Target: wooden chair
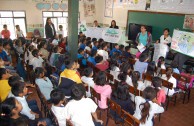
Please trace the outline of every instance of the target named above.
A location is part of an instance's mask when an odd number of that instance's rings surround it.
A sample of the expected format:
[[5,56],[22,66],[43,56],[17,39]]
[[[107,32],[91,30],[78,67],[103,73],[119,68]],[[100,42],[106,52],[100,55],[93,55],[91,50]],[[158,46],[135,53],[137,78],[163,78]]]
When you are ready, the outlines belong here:
[[114,82],[114,76],[107,72],[106,71],[107,81],[108,83],[113,84]]
[[57,118],[51,109],[49,110],[48,111],[48,115],[49,119],[51,119],[53,125],[55,126],[59,126],[59,124]]
[[137,60],[133,59],[129,58],[129,63],[132,65],[134,65],[136,61]]
[[33,32],[27,32],[26,35],[26,40],[31,40],[33,37]]
[[[101,101],[101,94],[97,93],[94,89],[91,88],[91,97],[94,102],[98,105],[98,102]],[[102,111],[105,111],[107,109],[103,109],[98,106],[98,108],[100,111],[100,119],[101,117]]]
[[[129,85],[129,93],[133,94],[134,96],[134,101],[135,99],[135,97],[138,96],[142,96],[143,92],[140,90],[136,89],[132,86]],[[135,101],[134,103],[135,106]]]
[[140,121],[134,117],[134,116],[123,110],[122,109],[121,116],[123,118],[124,122],[123,126],[139,126],[140,125]]
[[[116,124],[123,124],[123,122],[121,118],[121,110],[122,112],[121,106],[117,104],[117,103],[110,99],[108,99],[108,106],[107,115],[106,126],[107,126],[110,118],[113,119]],[[121,120],[118,120],[119,119]]]
[[152,81],[153,77],[154,76],[149,75],[151,74],[143,73],[142,76],[143,82],[145,82],[145,80],[150,81]]
[[175,107],[176,104],[176,99],[177,97],[175,92],[172,96],[169,96],[168,93],[169,95],[169,90],[172,89],[173,89],[173,84],[172,83],[167,81],[168,80],[163,80],[162,78],[162,86],[166,87],[167,89],[168,87],[167,95],[166,109],[166,111],[167,111],[170,99],[172,99],[174,96],[174,102],[173,100],[174,104]]
[[164,69],[160,69],[160,71],[159,75],[162,76],[164,74],[166,74],[166,70]]

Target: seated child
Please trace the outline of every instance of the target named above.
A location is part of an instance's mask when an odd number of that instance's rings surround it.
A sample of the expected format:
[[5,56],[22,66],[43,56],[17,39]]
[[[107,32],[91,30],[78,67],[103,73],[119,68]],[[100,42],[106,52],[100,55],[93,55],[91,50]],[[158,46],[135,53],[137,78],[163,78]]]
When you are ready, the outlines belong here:
[[102,100],[98,101],[98,106],[102,109],[104,109],[108,107],[107,104],[107,98],[110,98],[112,91],[111,86],[107,84],[106,79],[107,78],[105,72],[100,71],[96,77],[95,83],[94,90],[101,95],[101,99]]
[[91,52],[91,56],[89,56],[87,60],[89,61],[87,62],[91,62],[95,67],[96,63],[95,58],[97,55],[97,50],[92,50]]
[[0,91],[0,97],[1,101],[4,101],[8,96],[11,90],[11,88],[8,83],[8,78],[9,80],[10,75],[5,68],[0,68],[0,88],[1,86]]
[[140,125],[143,126],[143,125],[146,126],[153,126],[153,119],[155,115],[155,114],[162,113],[164,112],[164,108],[157,104],[156,101],[156,93],[154,88],[150,87],[146,87],[143,92],[143,96],[142,97],[140,96],[136,96],[135,99],[135,103],[136,107],[135,112],[133,116],[139,120],[140,120]]
[[99,43],[97,42],[99,41],[95,41],[94,43],[93,41],[93,45],[92,50],[98,50]]
[[110,55],[110,56],[114,56],[112,55],[116,52],[120,54],[120,56],[122,52],[119,50],[119,45],[118,44],[114,44],[114,48],[111,50]]
[[162,77],[161,78],[168,81],[169,83],[170,81],[173,85],[173,89],[169,89],[169,93],[168,90],[168,88],[164,87],[163,88],[166,94],[166,95],[171,96],[175,93],[175,90],[174,90],[177,86],[177,80],[172,76],[173,74],[173,69],[171,67],[167,67],[166,70],[166,74],[162,75]]
[[40,57],[40,54],[38,49],[34,49],[32,52],[32,54],[34,57],[30,60],[29,65],[32,65],[34,70],[37,68],[35,67],[43,67],[44,65],[43,64],[44,60]]
[[134,88],[142,91],[146,88],[146,86],[140,78],[140,73],[137,71],[133,71],[132,74],[132,83],[133,85],[131,86],[136,87]]
[[161,57],[159,57],[157,64],[156,63],[157,68],[164,69],[166,69],[165,64],[165,59],[162,55]]
[[91,41],[87,41],[85,49],[85,51],[91,52],[91,48],[92,46]]
[[133,60],[133,57],[131,53],[130,52],[130,46],[126,46],[125,49],[126,50],[122,53],[125,58],[132,58]]
[[24,48],[23,47],[22,42],[19,38],[17,41],[16,39],[16,47],[15,47],[17,52],[19,55],[20,56],[22,54],[24,54]]
[[138,71],[140,74],[140,80],[142,78],[142,74],[145,73],[148,65],[147,60],[148,62],[149,58],[147,54],[146,53],[142,53],[140,56],[139,60],[136,61],[134,65],[134,71]]
[[173,72],[179,74],[180,74],[180,72],[178,68],[178,63],[175,61],[174,60],[171,64],[172,69],[173,67]]
[[99,49],[97,53],[98,53],[98,55],[102,56],[104,61],[108,60],[109,58],[108,52],[107,51],[107,47],[108,49],[107,43],[103,43],[101,47],[101,49]]
[[80,48],[84,50],[85,50],[87,40],[84,38],[80,38],[80,41],[81,43],[79,47]]
[[[85,87],[81,84],[77,85],[74,85],[72,89],[72,97],[73,99],[67,103],[66,107],[65,105],[67,112],[67,119],[72,121],[70,122],[72,122],[74,126],[96,126],[94,125],[102,126],[103,121],[98,119],[96,111],[97,107],[97,106],[93,100],[89,98],[85,98],[84,96],[86,91]],[[94,117],[94,122],[93,120]]]
[[132,72],[131,66],[128,62],[124,62],[121,66],[120,70],[122,74],[123,73],[125,76],[126,74],[126,80],[125,81],[127,84],[132,86],[132,80],[130,76],[131,76],[131,70]]
[[41,67],[37,67],[35,70],[36,79],[35,82],[37,84],[40,89],[41,93],[43,94],[46,99],[46,100],[50,100],[50,94],[53,89],[53,85],[49,78],[45,76],[44,71],[45,70]]
[[60,90],[56,89],[57,90],[53,90],[50,95],[51,99],[52,105],[51,109],[54,114],[56,117],[59,124],[59,126],[66,126],[66,121],[67,115],[66,111],[68,110],[66,110],[67,108],[63,105],[66,100],[65,97],[64,93]]
[[85,53],[84,50],[85,49],[80,48],[78,51],[78,52],[77,56],[78,60],[82,61],[80,63],[81,66],[86,67],[87,64],[86,61],[84,53]]
[[89,67],[87,68],[85,68],[84,71],[84,76],[81,77],[82,82],[86,84],[88,87],[88,91],[86,91],[86,95],[87,97],[91,97],[90,87],[93,88],[94,88],[95,82],[94,84],[93,75],[93,69]]
[[61,50],[62,49],[58,46],[54,46],[52,50],[52,53],[49,60],[50,61],[50,65],[53,66],[55,66],[55,64],[60,54]]
[[119,79],[117,78],[120,72],[120,70],[118,66],[119,66],[119,64],[116,59],[113,59],[112,57],[110,64],[110,74],[113,75],[114,79],[118,79],[117,80]]
[[108,61],[104,61],[102,56],[96,56],[95,58],[96,64],[97,62],[96,67],[102,71],[104,71],[108,69],[109,67],[109,62]]
[[[180,75],[185,76],[189,78],[190,78],[189,88],[190,88],[194,87],[194,75],[192,74],[193,70],[192,66],[188,65],[189,66],[186,66],[185,72],[180,73],[182,74]],[[183,87],[181,85],[178,85],[179,88],[180,86]]]
[[[69,79],[77,83],[77,84],[82,83],[80,75],[79,75],[75,69],[77,68],[77,65],[75,61],[71,60],[66,60],[65,63],[66,69],[60,74],[60,78],[61,80],[61,77],[64,77]],[[60,82],[59,80],[59,85],[60,83]]]
[[162,86],[162,79],[158,77],[154,77],[152,80],[152,85],[155,87],[157,95],[155,96],[157,96],[156,99],[158,104],[160,105],[165,104],[166,96],[165,92],[162,88],[161,90]]

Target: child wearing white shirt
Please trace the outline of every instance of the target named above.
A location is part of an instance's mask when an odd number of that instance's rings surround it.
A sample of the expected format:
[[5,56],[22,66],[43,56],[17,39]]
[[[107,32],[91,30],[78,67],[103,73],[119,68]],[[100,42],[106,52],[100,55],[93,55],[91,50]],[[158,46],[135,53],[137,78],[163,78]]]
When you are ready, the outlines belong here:
[[[74,84],[72,88],[72,96],[73,100],[69,101],[66,106],[67,112],[66,110],[67,115],[67,119],[71,119],[71,123],[72,122],[74,126],[95,126],[95,124],[100,125],[102,125],[103,121],[98,119],[96,111],[97,107],[97,106],[93,100],[89,98],[85,98],[84,96],[85,92],[86,91],[84,86],[80,84]],[[93,120],[94,117],[94,122]]]
[[51,95],[51,99],[52,105],[51,109],[54,114],[56,117],[59,124],[59,126],[66,126],[67,112],[66,114],[67,110],[66,109],[68,108],[63,105],[66,100],[65,97],[64,93],[60,90],[56,90],[58,89],[54,90],[53,90],[50,95]]
[[33,57],[34,56],[32,60],[30,60],[29,65],[32,65],[34,70],[35,69],[37,68],[35,67],[43,67],[43,64],[44,60],[40,57],[39,50],[38,49],[34,49],[32,52]]
[[63,26],[61,25],[59,25],[59,30],[57,32],[58,36],[61,35],[64,37],[64,35]]
[[82,82],[84,82],[88,87],[88,91],[86,91],[86,95],[87,97],[91,97],[91,94],[90,87],[93,88],[94,88],[95,82],[94,84],[93,75],[93,69],[89,67],[89,68],[84,69],[84,76],[81,77]]
[[173,89],[169,89],[169,93],[168,90],[168,88],[164,87],[162,87],[163,90],[164,88],[164,90],[166,94],[166,95],[171,96],[175,93],[174,87],[175,89],[177,86],[177,80],[172,76],[173,72],[173,69],[171,67],[167,67],[166,70],[166,74],[162,75],[162,77],[161,78],[168,81],[169,83],[170,81],[173,85]]
[[106,61],[109,59],[108,52],[106,51],[107,49],[108,48],[106,43],[103,43],[101,48],[102,49],[98,50],[98,54],[103,57],[103,60]]
[[150,87],[146,87],[144,91],[143,92],[143,97],[139,96],[136,96],[135,99],[135,103],[136,107],[135,112],[133,116],[137,118],[139,121],[140,119],[140,126],[153,126],[153,122],[152,119],[153,119],[155,114],[162,113],[164,112],[164,108],[157,104],[156,96],[156,92],[154,88]]

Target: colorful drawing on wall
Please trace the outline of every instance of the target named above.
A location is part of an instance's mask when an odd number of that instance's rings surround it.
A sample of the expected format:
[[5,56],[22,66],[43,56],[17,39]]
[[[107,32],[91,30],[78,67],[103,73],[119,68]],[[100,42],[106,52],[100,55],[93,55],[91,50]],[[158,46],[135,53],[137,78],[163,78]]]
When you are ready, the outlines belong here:
[[114,1],[112,0],[105,0],[105,12],[104,13],[105,17],[113,17],[113,7]]
[[183,28],[185,29],[194,30],[194,15],[185,15],[184,23]]
[[60,3],[60,8],[65,11],[66,10],[68,9],[68,3],[62,3],[61,5]]
[[94,11],[96,11],[95,8],[95,0],[84,0],[84,13],[85,17],[94,16],[96,12]]
[[58,3],[54,3],[53,2],[52,7],[54,10],[58,10],[59,8],[59,4]]
[[171,47],[172,49],[181,53],[189,56],[194,57],[194,33],[182,31],[176,30],[174,30],[172,40]]
[[36,6],[36,8],[40,10],[44,9],[44,4],[42,3],[37,3]]
[[49,3],[44,3],[44,8],[45,10],[49,10],[51,8],[51,4]]

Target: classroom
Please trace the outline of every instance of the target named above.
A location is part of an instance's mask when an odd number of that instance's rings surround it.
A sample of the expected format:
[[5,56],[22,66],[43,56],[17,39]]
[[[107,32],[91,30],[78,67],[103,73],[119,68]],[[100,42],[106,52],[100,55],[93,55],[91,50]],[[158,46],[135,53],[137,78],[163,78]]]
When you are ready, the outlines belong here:
[[194,108],[194,0],[0,0],[0,126],[115,126],[119,125],[126,126],[193,126]]

